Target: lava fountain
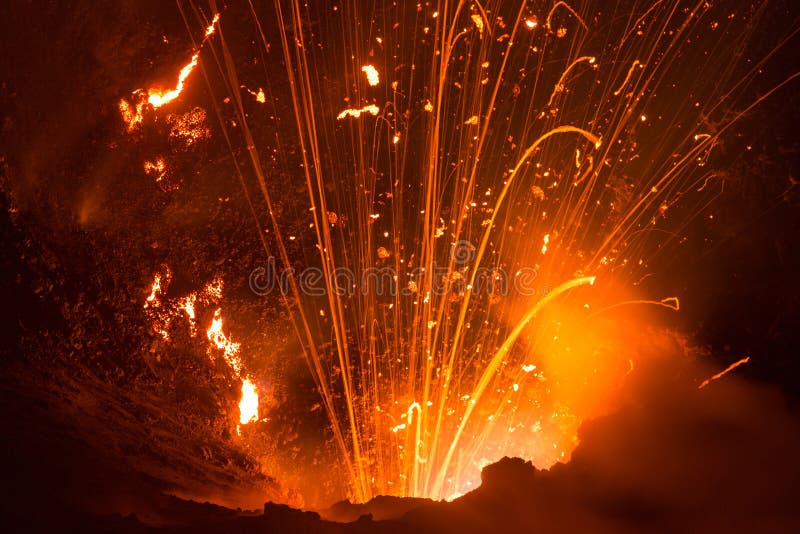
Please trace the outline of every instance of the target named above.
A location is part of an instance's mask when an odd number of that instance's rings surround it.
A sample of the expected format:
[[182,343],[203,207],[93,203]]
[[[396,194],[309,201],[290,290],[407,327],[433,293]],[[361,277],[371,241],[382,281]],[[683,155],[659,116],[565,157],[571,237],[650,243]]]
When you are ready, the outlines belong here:
[[[193,15],[205,31],[172,91],[139,91],[119,108],[130,132],[150,113],[161,113],[195,79],[200,64],[219,121],[218,138],[229,146],[233,173],[247,198],[256,233],[277,269],[252,271],[251,286],[258,294],[278,293],[320,400],[336,455],[331,479],[346,479],[349,497],[362,502],[378,494],[448,498],[473,488],[482,466],[505,455],[522,456],[543,467],[570,458],[580,422],[610,409],[614,391],[635,366],[634,342],[649,321],[680,309],[678,297],[651,291],[643,280],[658,272],[661,259],[681,246],[680,228],[705,211],[722,186],[715,155],[733,123],[796,77],[796,73],[758,99],[744,100],[748,86],[768,58],[747,63],[743,50],[765,7],[737,11],[724,3],[665,0],[644,3],[487,1],[378,4],[354,1],[314,5],[278,0],[269,8],[253,3],[224,10],[212,0],[207,8],[181,4],[189,29],[196,32]],[[239,357],[239,346],[224,335],[218,309],[207,332],[210,355],[222,354],[242,384],[240,426],[259,421],[258,392],[247,365],[260,356]],[[158,274],[145,307],[156,312],[154,327],[168,336],[167,318],[188,311],[198,298],[157,306],[167,275]],[[288,213],[280,209],[281,194],[303,194],[305,211]],[[216,305],[219,294],[206,288],[206,306]],[[275,97],[285,83],[290,103]],[[285,126],[275,134],[267,124],[281,120]],[[258,430],[240,428],[240,440]],[[273,374],[262,379],[274,383],[283,379]]]

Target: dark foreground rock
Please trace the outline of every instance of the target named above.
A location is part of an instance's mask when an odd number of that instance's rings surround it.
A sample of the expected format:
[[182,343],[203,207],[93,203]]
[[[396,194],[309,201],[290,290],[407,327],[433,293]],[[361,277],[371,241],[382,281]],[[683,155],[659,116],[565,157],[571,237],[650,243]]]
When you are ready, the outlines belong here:
[[[99,462],[85,480],[48,479],[19,448],[16,453],[28,466],[51,499],[36,501],[30,487],[24,494],[8,495],[3,503],[13,507],[3,515],[11,531],[156,532],[271,532],[348,533],[450,532],[457,533],[502,532],[662,532],[689,531],[718,532],[800,532],[800,511],[796,506],[796,483],[800,476],[796,454],[800,447],[800,423],[779,394],[730,377],[702,390],[666,388],[644,380],[640,386],[650,392],[632,391],[634,401],[617,413],[583,426],[580,444],[569,462],[544,471],[519,458],[505,458],[483,469],[481,487],[450,502],[382,497],[357,505],[342,502],[319,513],[298,510],[283,504],[266,503],[262,510],[247,512],[165,496],[153,483],[111,469],[107,462]],[[110,478],[118,477],[117,495],[136,502],[150,515],[109,515],[72,507],[57,488],[69,482],[68,491],[85,492]],[[76,454],[81,451],[61,448],[60,452]],[[659,376],[664,370],[652,369],[652,376]],[[63,472],[59,475],[75,477],[75,472]],[[8,488],[18,481],[8,480]]]

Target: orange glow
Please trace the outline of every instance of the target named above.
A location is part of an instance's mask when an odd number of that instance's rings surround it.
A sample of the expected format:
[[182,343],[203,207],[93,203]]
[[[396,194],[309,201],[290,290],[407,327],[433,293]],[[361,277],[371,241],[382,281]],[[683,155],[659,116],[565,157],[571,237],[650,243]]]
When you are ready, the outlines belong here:
[[219,22],[220,14],[218,13],[214,15],[214,16],[211,23],[207,26],[205,34],[205,39],[209,38],[215,31],[216,30],[216,26]]
[[174,100],[180,95],[183,90],[185,82],[196,66],[199,58],[199,53],[195,53],[188,64],[183,67],[180,72],[177,83],[174,89],[164,92],[151,89],[148,94],[148,103],[157,108],[162,106]]
[[[153,329],[166,341],[170,341],[170,330],[173,326],[173,320],[183,315],[188,322],[190,334],[193,338],[197,333],[197,306],[217,303],[222,297],[223,284],[220,278],[215,279],[204,287],[202,291],[189,293],[183,297],[170,299],[164,297],[172,277],[172,272],[168,266],[163,266],[161,271],[156,273],[152,282],[149,295],[145,299],[144,308]],[[223,358],[238,379],[242,380],[242,396],[239,403],[240,415],[240,424],[246,424],[258,420],[258,393],[255,385],[249,376],[244,376],[244,366],[239,353],[241,345],[230,340],[223,331],[223,322],[221,308],[216,308],[211,323],[206,332],[209,343],[208,352],[213,361],[215,351],[222,351]]]
[[[697,159],[712,148],[728,122],[707,133],[709,111],[717,115],[723,84],[710,84],[695,108],[665,106],[661,100],[686,94],[670,58],[702,31],[702,8],[687,13],[662,1],[626,22],[631,32],[601,40],[594,35],[601,17],[559,0],[544,6],[528,2],[513,18],[485,12],[482,3],[421,4],[413,20],[402,17],[391,26],[402,43],[384,31],[368,32],[368,47],[356,34],[344,36],[344,52],[327,59],[326,24],[303,32],[306,10],[300,2],[277,3],[276,23],[294,126],[285,139],[263,142],[254,126],[268,114],[237,103],[224,123],[244,144],[229,147],[232,162],[249,161],[247,170],[233,166],[247,196],[252,180],[259,182],[268,229],[258,224],[265,252],[289,267],[299,251],[323,271],[324,298],[313,298],[289,278],[283,304],[316,388],[331,438],[351,498],[362,502],[379,493],[440,498],[464,493],[477,484],[481,467],[508,454],[534,460],[538,468],[568,460],[576,445],[578,425],[613,408],[616,393],[627,377],[640,375],[648,361],[632,345],[648,343],[642,306],[659,314],[679,312],[679,298],[633,292],[639,281],[655,273],[651,255],[682,237],[665,219],[678,216],[665,209],[698,187]],[[340,269],[360,273],[390,266],[401,295],[341,294],[330,276]],[[283,159],[288,145],[297,164],[297,187],[285,192],[302,201],[303,224],[279,212],[267,162]],[[242,399],[256,391],[218,308],[206,333],[211,358],[220,353],[242,383]],[[230,90],[249,94],[264,105],[269,97],[250,76],[237,76],[244,62],[228,53],[219,55],[220,73]],[[198,49],[168,91],[148,93],[153,108],[179,97],[198,62]],[[503,270],[531,275],[526,291],[481,292]],[[682,125],[658,143],[644,142],[658,125]],[[276,46],[260,31],[260,48]],[[254,418],[241,407],[241,424]],[[416,50],[410,57],[394,50]]]
[[244,425],[258,420],[259,416],[258,407],[259,398],[257,388],[248,377],[242,380],[242,385],[241,390],[242,396],[238,405],[240,412],[240,424]]
[[144,306],[146,309],[150,307],[158,307],[160,304],[159,300],[162,289],[162,275],[157,273],[154,277],[154,279],[151,287],[151,291],[149,295],[146,299]]
[[[197,65],[199,60],[199,50],[191,58],[189,62],[181,70],[175,87],[168,91],[158,91],[152,89],[148,91],[148,103],[157,108],[169,103],[179,97],[183,90],[186,80]],[[219,20],[219,14],[215,14],[211,23],[206,29],[205,35],[200,47],[204,44],[207,39],[215,33],[216,27]]]
[[127,131],[131,133],[141,126],[144,120],[145,108],[145,103],[149,104],[154,108],[159,108],[177,99],[181,94],[184,88],[186,80],[196,67],[199,61],[200,50],[207,40],[215,33],[220,15],[216,13],[205,31],[204,37],[196,52],[192,56],[189,62],[180,70],[175,88],[168,90],[161,90],[151,89],[146,92],[146,100],[143,91],[134,91],[134,104],[124,99],[120,100],[118,107],[123,120],[125,122]]
[[195,308],[197,300],[197,296],[195,293],[191,293],[178,301],[178,308],[184,311],[189,322],[190,328],[190,333],[193,338],[197,333],[196,326],[196,313]]
[[210,326],[206,333],[213,346],[222,351],[224,359],[233,370],[238,377],[242,372],[242,362],[239,355],[240,344],[229,340],[222,330],[223,323],[221,313],[221,308],[218,308],[215,312]]
[[211,134],[209,129],[206,125],[207,114],[205,110],[196,106],[191,111],[181,114],[170,114],[167,118],[170,128],[169,136],[171,140],[180,144],[183,148],[187,148],[201,141],[209,138]]
[[118,105],[123,121],[125,122],[127,131],[131,133],[141,125],[143,121],[143,115],[144,101],[137,101],[134,105],[123,99],[122,98]]
[[364,65],[361,69],[366,75],[369,86],[376,86],[380,83],[380,79],[379,74],[376,68],[372,65]]
[[338,120],[341,120],[347,117],[358,118],[360,117],[362,113],[368,113],[372,115],[377,115],[379,112],[379,108],[375,105],[367,105],[362,108],[358,109],[354,108],[349,108],[342,111],[337,117]]
[[156,182],[160,187],[167,173],[167,168],[166,163],[163,157],[159,157],[152,161],[144,161],[143,167],[146,174],[154,176]]
[[169,329],[172,319],[172,315],[168,307],[162,301],[163,295],[170,282],[172,274],[169,268],[165,266],[162,273],[156,273],[153,280],[150,294],[145,298],[144,309],[146,314],[150,320],[153,330],[159,334],[165,340],[170,340]]

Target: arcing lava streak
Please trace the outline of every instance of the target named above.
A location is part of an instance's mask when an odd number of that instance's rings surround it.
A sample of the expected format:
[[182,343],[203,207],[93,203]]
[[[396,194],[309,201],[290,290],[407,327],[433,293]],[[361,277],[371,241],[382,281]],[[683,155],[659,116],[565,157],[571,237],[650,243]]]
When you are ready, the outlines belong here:
[[146,103],[157,109],[177,99],[183,91],[187,79],[196,67],[199,61],[200,51],[208,39],[215,33],[220,17],[218,12],[207,27],[203,39],[188,63],[180,70],[175,87],[166,91],[154,89],[148,89],[146,102],[141,99],[142,91],[134,91],[134,97],[130,102],[124,99],[120,100],[118,105],[122,118],[126,125],[128,132],[133,132],[143,123]]

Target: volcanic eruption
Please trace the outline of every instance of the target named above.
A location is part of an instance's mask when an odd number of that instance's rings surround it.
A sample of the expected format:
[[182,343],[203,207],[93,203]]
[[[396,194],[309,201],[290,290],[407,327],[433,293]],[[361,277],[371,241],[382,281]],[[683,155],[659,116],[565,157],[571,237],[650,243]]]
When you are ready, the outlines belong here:
[[[149,528],[406,531],[589,530],[797,525],[785,493],[798,469],[791,446],[800,442],[794,407],[797,336],[797,156],[798,12],[791,2],[639,1],[536,1],[338,2],[177,0],[115,3],[67,2],[42,9],[20,2],[4,24],[2,185],[7,344],[3,386],[9,448],[5,455],[19,496],[13,522],[133,531]],[[54,517],[32,518],[43,500],[53,504]],[[778,454],[762,473],[746,461]],[[688,494],[703,502],[706,513],[690,511]],[[760,498],[740,495],[750,483]]]

